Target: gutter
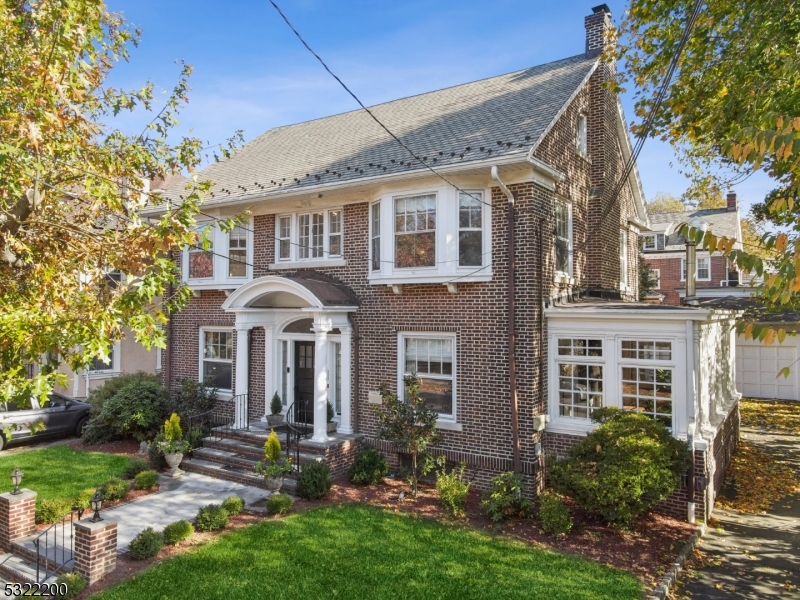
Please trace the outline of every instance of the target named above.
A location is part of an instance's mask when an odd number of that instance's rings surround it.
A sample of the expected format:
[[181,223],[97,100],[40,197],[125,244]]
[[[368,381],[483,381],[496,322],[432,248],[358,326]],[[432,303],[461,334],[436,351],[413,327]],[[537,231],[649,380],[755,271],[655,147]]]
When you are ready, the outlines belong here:
[[491,171],[491,176],[497,183],[508,200],[508,247],[509,259],[508,292],[507,304],[508,308],[508,344],[512,436],[513,467],[515,473],[521,473],[521,460],[519,430],[518,399],[517,394],[515,342],[516,334],[515,309],[515,199],[513,194],[499,177],[497,166],[492,164]]

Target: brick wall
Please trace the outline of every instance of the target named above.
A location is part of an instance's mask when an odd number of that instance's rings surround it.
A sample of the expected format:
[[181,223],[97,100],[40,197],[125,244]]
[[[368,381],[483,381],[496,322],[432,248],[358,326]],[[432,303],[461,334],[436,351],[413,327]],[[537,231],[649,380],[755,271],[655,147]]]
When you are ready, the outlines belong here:
[[[657,291],[665,296],[663,304],[678,305],[682,304],[678,289],[685,290],[686,282],[681,280],[682,273],[681,264],[681,258],[658,258],[658,254],[645,254],[646,260],[650,269],[660,269],[660,285]],[[698,289],[710,288],[720,291],[720,297],[727,295],[726,288],[720,286],[720,282],[728,279],[727,268],[727,260],[720,256],[711,256],[711,281],[697,281],[696,285]]]
[[0,550],[11,551],[11,545],[13,541],[32,534],[35,529],[35,508],[37,493],[23,488],[18,495],[8,493],[0,494]]

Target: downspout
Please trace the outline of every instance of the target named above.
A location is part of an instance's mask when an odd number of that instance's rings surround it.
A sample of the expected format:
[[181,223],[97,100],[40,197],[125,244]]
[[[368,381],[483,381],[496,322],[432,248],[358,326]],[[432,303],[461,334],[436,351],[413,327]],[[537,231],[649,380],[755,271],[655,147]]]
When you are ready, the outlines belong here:
[[[173,329],[172,316],[171,313],[168,317],[167,332],[167,340],[164,373],[164,383],[167,390],[171,390],[172,380],[172,374],[171,370],[172,364],[172,355]],[[168,299],[172,297],[174,291],[171,283],[169,283],[167,287],[167,297]]]
[[497,166],[491,166],[491,176],[497,183],[508,200],[508,250],[509,254],[508,293],[508,344],[511,412],[513,467],[515,473],[521,473],[521,466],[517,388],[516,373],[515,341],[516,335],[515,308],[515,201],[513,194],[499,177]]
[[694,322],[690,319],[686,321],[687,353],[686,361],[688,372],[687,382],[688,430],[687,440],[689,445],[690,455],[690,463],[687,475],[687,521],[692,524],[696,523],[695,483],[694,436],[696,425],[696,390],[694,361]]
[[353,350],[354,354],[352,358],[353,376],[353,380],[351,388],[351,427],[355,433],[359,432],[358,421],[359,410],[358,410],[360,391],[360,366],[359,364],[360,336],[358,323],[354,320],[352,314],[348,312],[348,319],[351,325],[353,342],[354,347]]
[[[544,282],[544,245],[543,247],[544,218],[539,218],[539,251],[538,270],[540,278],[540,284],[539,305],[540,309],[539,330],[539,341],[538,345],[539,357],[539,368],[538,379],[539,393],[544,400],[544,414],[548,415],[548,404],[547,395],[544,390],[544,373],[545,369],[544,350],[545,325],[544,308],[544,299],[545,295]],[[544,447],[544,432],[542,432],[539,439],[540,447]]]

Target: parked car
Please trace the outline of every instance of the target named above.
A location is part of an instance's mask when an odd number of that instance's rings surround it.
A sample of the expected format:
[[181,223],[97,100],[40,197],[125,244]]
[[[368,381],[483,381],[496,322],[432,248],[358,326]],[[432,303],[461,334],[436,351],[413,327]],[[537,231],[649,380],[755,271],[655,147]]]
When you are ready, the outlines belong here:
[[[48,399],[41,407],[36,399],[32,399],[32,408],[21,409],[15,404],[0,403],[0,450],[11,444],[17,444],[24,441],[34,439],[73,435],[80,435],[89,419],[90,404],[73,399],[61,394],[54,392],[48,395]],[[31,426],[40,421],[45,427],[32,434]],[[6,435],[5,429],[10,429],[10,436]]]

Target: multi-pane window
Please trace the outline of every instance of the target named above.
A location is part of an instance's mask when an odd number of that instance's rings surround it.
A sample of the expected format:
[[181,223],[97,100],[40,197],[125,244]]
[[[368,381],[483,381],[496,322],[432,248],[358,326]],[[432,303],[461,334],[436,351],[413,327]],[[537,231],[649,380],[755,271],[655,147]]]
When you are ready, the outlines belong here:
[[651,251],[657,249],[657,241],[656,234],[642,234],[641,237],[642,243],[642,247],[644,251]]
[[588,135],[587,118],[585,114],[580,114],[578,118],[576,136],[576,148],[579,153],[585,156],[588,154]]
[[654,284],[654,289],[660,289],[660,269],[649,269],[650,275],[650,279]]
[[672,361],[672,343],[663,341],[627,340],[622,340],[622,359],[655,360]]
[[318,258],[322,258],[323,254],[324,232],[324,213],[300,214],[298,218],[299,236],[299,259]]
[[661,422],[671,430],[672,422],[673,402],[672,369],[651,367],[622,367],[622,404],[624,410],[634,411],[652,417]]
[[603,407],[603,366],[592,364],[559,363],[558,367],[559,371],[559,414],[562,416],[587,419],[595,409]]
[[328,212],[329,222],[329,256],[340,256],[342,253],[342,210],[336,210]]
[[626,229],[621,229],[619,239],[620,247],[619,251],[620,255],[620,283],[623,288],[627,286],[628,276],[628,233]]
[[89,371],[106,371],[113,370],[114,360],[114,347],[113,345],[109,347],[108,354],[108,360],[104,361],[100,358],[97,357],[93,358],[89,366]]
[[562,274],[571,275],[571,215],[570,206],[566,203],[556,200],[554,204],[555,220],[554,242],[555,246],[554,252],[555,256],[555,271]]
[[381,203],[374,203],[371,207],[371,269],[378,272],[381,268],[380,237],[381,235],[380,216]]
[[332,343],[333,349],[333,357],[334,361],[333,372],[333,380],[332,390],[334,398],[333,407],[334,405],[335,414],[341,414],[341,343]]
[[436,198],[434,194],[395,199],[395,268],[435,267],[436,229]]
[[278,221],[278,256],[279,260],[290,260],[291,256],[291,216],[281,216]]
[[[710,261],[709,257],[696,257],[696,280],[710,280]],[[681,281],[685,281],[687,277],[686,266],[686,261],[682,257],[681,262]]]
[[281,362],[281,400],[283,405],[286,406],[288,400],[288,396],[289,360],[289,346],[287,340],[280,340]]
[[558,341],[558,356],[578,356],[603,357],[602,339],[586,339],[560,338]]
[[247,267],[246,263],[247,247],[247,231],[242,227],[237,227],[229,232],[229,258],[228,277],[246,277],[246,271]]
[[416,374],[419,380],[419,395],[426,401],[427,405],[441,416],[454,416],[454,401],[453,390],[454,374],[453,370],[454,350],[454,339],[447,338],[403,337],[403,355],[404,375]]
[[459,192],[459,266],[481,266],[483,253],[482,246],[482,192]]
[[213,229],[206,231],[205,225],[200,225],[196,230],[196,240],[194,244],[188,248],[188,256],[189,278],[193,279],[210,278],[214,277]]
[[211,331],[203,330],[201,333],[202,355],[201,375],[203,380],[215,388],[228,391],[232,389],[232,347],[233,335],[231,331]]

